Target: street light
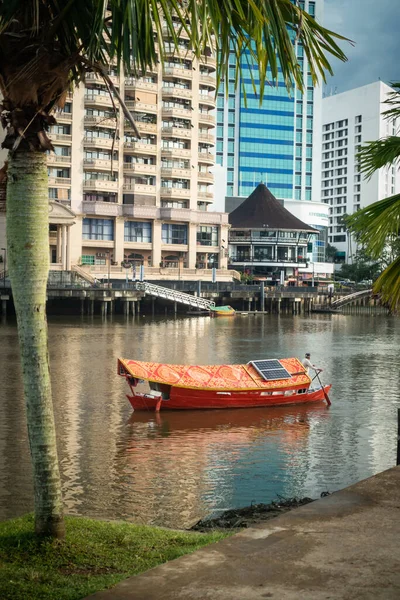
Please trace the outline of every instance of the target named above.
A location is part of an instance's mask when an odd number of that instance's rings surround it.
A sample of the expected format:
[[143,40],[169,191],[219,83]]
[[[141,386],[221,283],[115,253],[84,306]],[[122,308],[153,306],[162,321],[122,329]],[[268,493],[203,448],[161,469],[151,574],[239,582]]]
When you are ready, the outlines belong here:
[[1,248],[1,249],[4,253],[4,263],[3,280],[3,287],[5,288],[6,275],[7,265],[7,249],[5,248]]

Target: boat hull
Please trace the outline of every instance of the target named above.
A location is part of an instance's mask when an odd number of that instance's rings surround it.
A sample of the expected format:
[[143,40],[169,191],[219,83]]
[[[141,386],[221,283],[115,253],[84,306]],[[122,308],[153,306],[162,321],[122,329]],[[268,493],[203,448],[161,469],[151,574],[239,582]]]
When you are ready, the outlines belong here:
[[171,388],[170,399],[152,398],[150,394],[135,393],[127,397],[135,411],[176,410],[199,410],[236,408],[240,409],[247,408],[278,406],[319,402],[325,400],[325,396],[329,391],[332,385],[328,385],[322,388],[305,390],[300,393],[298,389],[292,390],[282,390],[271,392],[266,392],[261,390],[222,392],[193,389]]

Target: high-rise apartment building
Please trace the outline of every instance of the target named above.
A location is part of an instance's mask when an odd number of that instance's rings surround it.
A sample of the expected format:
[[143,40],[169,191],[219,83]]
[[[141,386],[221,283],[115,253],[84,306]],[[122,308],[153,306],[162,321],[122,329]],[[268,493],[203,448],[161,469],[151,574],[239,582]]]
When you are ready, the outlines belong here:
[[[216,202],[224,196],[246,198],[260,182],[264,183],[277,199],[286,201],[285,206],[299,218],[321,231],[320,246],[314,245],[313,260],[324,260],[325,235],[328,224],[328,214],[325,206],[321,204],[320,191],[321,114],[322,88],[313,86],[307,60],[302,46],[293,39],[299,63],[302,69],[305,88],[303,94],[295,88],[290,96],[280,73],[277,84],[266,83],[262,103],[254,89],[247,55],[241,58],[242,75],[235,90],[235,80],[237,69],[235,54],[230,57],[228,91],[223,83],[220,88],[217,101],[217,131],[215,176],[216,180]],[[318,20],[322,21],[323,0],[305,0],[298,3]],[[258,72],[253,69],[253,77],[257,88],[259,83]],[[221,210],[224,204],[220,203],[216,205]]]
[[350,262],[357,249],[355,241],[346,229],[343,217],[369,205],[374,202],[392,195],[400,189],[400,180],[397,167],[393,165],[379,170],[368,180],[361,174],[357,154],[359,148],[363,143],[391,135],[396,135],[396,122],[382,117],[382,112],[388,108],[384,103],[390,93],[394,90],[380,80],[371,84],[324,98],[323,103],[322,168],[322,200],[329,205],[330,215],[328,242],[338,249],[336,262]]
[[[56,151],[48,155],[49,199],[56,206],[50,225],[50,257],[53,268],[70,269],[72,265],[82,265],[96,273],[111,263],[113,276],[124,276],[126,271],[121,271],[121,262],[127,261],[133,263],[158,270],[162,267],[196,268],[227,267],[226,251],[223,246],[228,226],[227,215],[208,211],[213,199],[213,175],[211,169],[215,160],[215,121],[216,59],[209,53],[198,61],[190,49],[187,34],[179,29],[179,49],[166,38],[164,42],[167,55],[163,67],[159,63],[142,78],[118,77],[116,69],[111,65],[109,75],[131,113],[140,133],[140,140],[118,107],[117,99],[111,97],[107,86],[100,76],[89,72],[84,83],[68,99],[62,112],[56,113],[57,123],[49,132]],[[61,218],[62,204],[65,212],[63,221],[57,222],[56,214]]]

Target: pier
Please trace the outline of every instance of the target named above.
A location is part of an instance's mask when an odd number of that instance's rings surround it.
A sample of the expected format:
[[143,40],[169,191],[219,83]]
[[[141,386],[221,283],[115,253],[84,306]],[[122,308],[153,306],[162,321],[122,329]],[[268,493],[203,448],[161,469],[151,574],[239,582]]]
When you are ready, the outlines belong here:
[[[315,312],[348,314],[369,313],[388,313],[387,308],[380,306],[379,298],[372,296],[372,290],[364,290],[354,293],[338,292],[331,294],[317,287],[299,286],[265,286],[264,282],[248,285],[234,282],[174,281],[155,281],[150,282],[111,280],[105,283],[74,270],[72,271],[50,272],[47,293],[48,313],[89,315],[100,314],[105,317],[111,314],[135,315],[142,312],[146,314],[186,313],[193,315],[208,311],[211,306],[220,305],[230,305],[238,312],[276,314],[307,314]],[[7,277],[0,280],[0,302],[1,314],[5,315],[13,309],[11,285]]]

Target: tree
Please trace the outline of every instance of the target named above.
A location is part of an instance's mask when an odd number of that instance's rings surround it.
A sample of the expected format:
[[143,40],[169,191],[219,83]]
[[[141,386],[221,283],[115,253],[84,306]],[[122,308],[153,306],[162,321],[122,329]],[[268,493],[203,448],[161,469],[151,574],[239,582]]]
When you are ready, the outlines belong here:
[[[374,203],[348,217],[347,222],[349,229],[357,234],[358,238],[372,258],[378,260],[384,255],[392,259],[374,284],[374,293],[380,293],[383,301],[388,304],[394,313],[400,305],[400,255],[396,249],[400,233],[400,193],[392,196]],[[393,165],[397,168],[400,158],[400,135],[391,135],[362,146],[358,155],[362,172],[369,178],[379,169]],[[400,83],[391,84],[395,90],[390,94],[385,102],[390,108],[383,113],[386,119],[393,119],[400,118]]]
[[333,246],[328,243],[326,249],[326,258],[328,262],[334,262],[335,260],[336,255],[338,251],[338,249],[334,246]]
[[297,61],[293,42],[303,44],[312,80],[316,83],[330,67],[326,53],[345,61],[345,55],[336,43],[344,38],[325,29],[291,0],[253,2],[246,0],[79,0],[0,0],[0,90],[3,98],[1,117],[6,133],[2,146],[9,150],[7,175],[3,168],[2,177],[7,176],[7,229],[9,270],[18,325],[29,435],[34,477],[35,513],[35,530],[40,535],[63,537],[64,531],[60,478],[58,464],[47,351],[47,330],[45,308],[48,271],[48,201],[46,152],[53,148],[47,132],[56,121],[52,113],[56,107],[62,107],[69,89],[83,81],[87,70],[100,73],[119,101],[126,118],[135,126],[132,117],[121,100],[107,73],[109,62],[115,61],[119,70],[139,76],[159,60],[164,61],[163,37],[167,36],[177,48],[179,29],[185,29],[196,57],[207,51],[215,52],[218,58],[217,84],[223,80],[228,71],[229,55],[232,50],[239,58],[245,50],[249,60],[259,70],[261,97],[269,69],[275,82],[280,68],[288,91],[295,85],[303,91],[302,73]]

